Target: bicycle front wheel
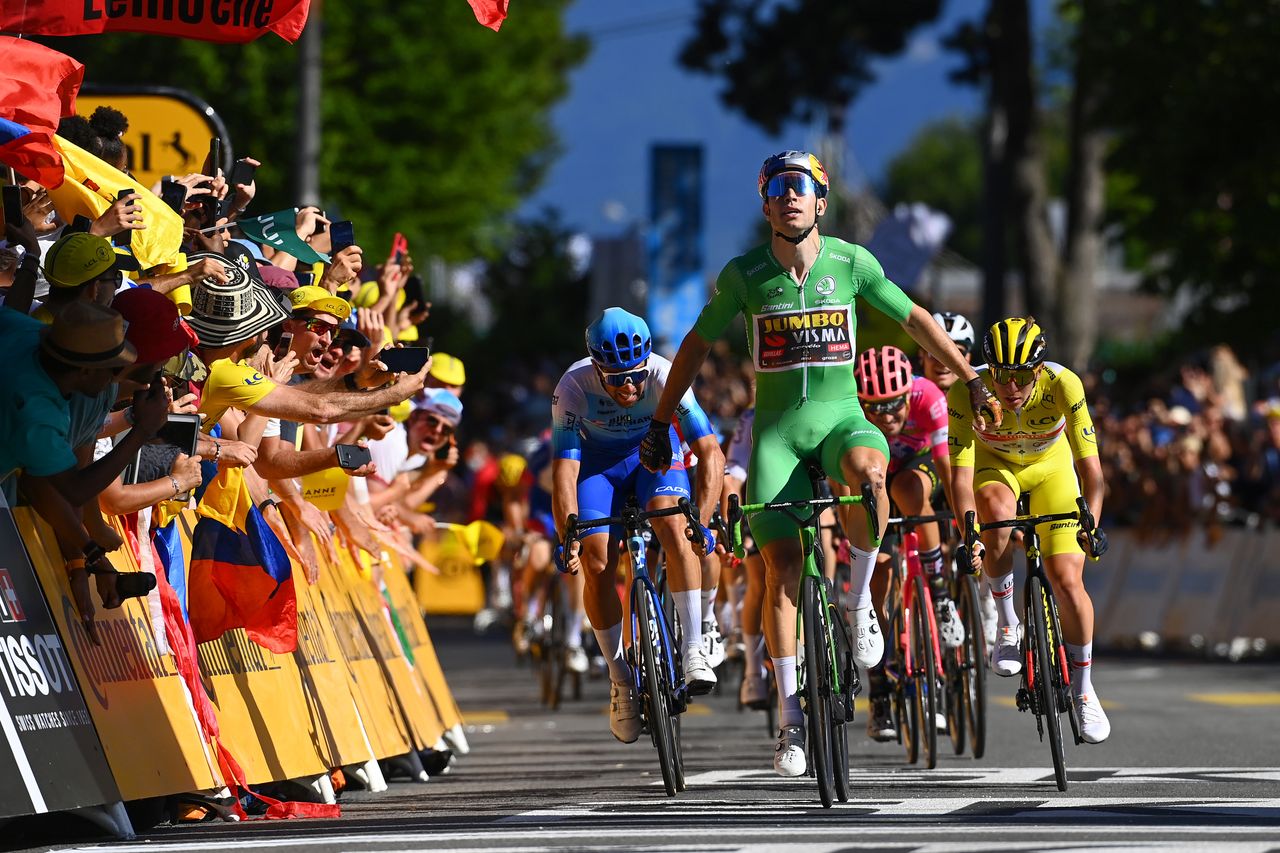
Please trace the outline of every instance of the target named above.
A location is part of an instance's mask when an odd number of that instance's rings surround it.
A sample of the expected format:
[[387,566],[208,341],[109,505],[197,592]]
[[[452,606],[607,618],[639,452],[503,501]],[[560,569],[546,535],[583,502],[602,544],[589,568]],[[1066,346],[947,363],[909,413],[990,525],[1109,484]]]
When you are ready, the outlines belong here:
[[961,699],[969,733],[971,753],[975,759],[981,759],[985,751],[986,718],[985,653],[984,631],[981,614],[980,588],[974,577],[966,575],[959,580],[959,609],[962,623],[966,633],[965,642],[959,651]]
[[826,625],[817,579],[806,576],[803,580],[802,612],[806,709],[809,726],[809,757],[812,762],[823,808],[832,807],[834,796],[834,781],[832,735],[833,716],[830,704],[830,667]]
[[659,627],[659,611],[654,596],[638,581],[632,598],[640,604],[640,611],[635,616],[638,627],[638,636],[644,693],[644,709],[649,727],[652,741],[657,751],[665,789],[668,796],[674,796],[681,787],[679,760],[676,749],[666,682],[664,676],[665,653]]
[[937,762],[937,712],[936,661],[929,622],[929,601],[927,597],[923,578],[918,576],[913,579],[914,597],[911,615],[912,661],[916,711],[919,721],[919,737],[927,769],[935,769]]
[[834,644],[836,671],[839,675],[841,700],[832,719],[833,767],[836,799],[841,802],[848,802],[850,797],[849,770],[848,725],[853,719],[854,687],[852,680],[854,673],[848,629],[837,607],[829,601],[827,612]]
[[1034,633],[1033,644],[1033,673],[1038,711],[1043,717],[1051,751],[1057,788],[1064,793],[1067,789],[1067,780],[1060,721],[1053,667],[1057,664],[1050,656],[1048,639],[1052,626],[1049,617],[1051,605],[1048,592],[1038,577],[1031,577],[1028,582],[1028,599],[1035,612],[1027,622]]

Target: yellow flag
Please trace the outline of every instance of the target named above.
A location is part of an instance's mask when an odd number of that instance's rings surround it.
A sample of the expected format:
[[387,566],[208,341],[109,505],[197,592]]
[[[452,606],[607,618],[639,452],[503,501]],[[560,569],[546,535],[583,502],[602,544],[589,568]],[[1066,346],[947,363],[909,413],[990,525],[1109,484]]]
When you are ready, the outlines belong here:
[[161,199],[128,175],[55,134],[54,143],[62,155],[66,179],[58,188],[48,191],[60,218],[69,224],[78,214],[95,220],[109,208],[122,190],[128,188],[134,191],[141,206],[145,229],[132,231],[130,248],[144,269],[177,261],[183,234],[183,219]]

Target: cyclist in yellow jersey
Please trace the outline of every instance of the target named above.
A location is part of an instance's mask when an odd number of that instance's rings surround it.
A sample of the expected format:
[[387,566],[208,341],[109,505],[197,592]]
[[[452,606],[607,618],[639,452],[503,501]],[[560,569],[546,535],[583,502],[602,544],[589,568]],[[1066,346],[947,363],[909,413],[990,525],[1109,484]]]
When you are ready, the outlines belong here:
[[[1072,512],[1081,490],[1095,519],[1101,516],[1104,485],[1095,434],[1080,377],[1061,365],[1045,361],[1045,337],[1033,318],[1008,318],[993,325],[984,335],[983,352],[987,363],[976,370],[1004,407],[1005,416],[998,426],[975,427],[969,389],[954,385],[948,395],[952,496],[957,519],[975,508],[980,522],[1013,518],[1020,493],[1030,490],[1031,514]],[[1110,735],[1110,724],[1090,681],[1094,609],[1083,583],[1085,551],[1096,559],[1108,548],[1103,530],[1083,531],[1076,522],[1057,522],[1039,527],[1047,572],[1060,606],[1062,628],[1072,666],[1071,684],[1085,742],[1100,743]],[[1011,530],[985,531],[974,554],[959,553],[959,559],[984,568],[998,608],[997,641],[991,652],[991,669],[1006,678],[1022,672],[1021,626],[1014,608]]]

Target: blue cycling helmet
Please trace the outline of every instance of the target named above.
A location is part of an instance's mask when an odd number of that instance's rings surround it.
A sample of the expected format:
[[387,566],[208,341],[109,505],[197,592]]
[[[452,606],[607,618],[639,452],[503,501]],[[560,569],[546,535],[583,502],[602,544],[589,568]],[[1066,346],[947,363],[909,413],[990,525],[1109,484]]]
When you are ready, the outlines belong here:
[[652,348],[651,333],[644,319],[617,307],[612,307],[605,310],[601,316],[587,327],[585,335],[587,347],[592,360],[604,370],[625,370],[639,365],[650,355]]

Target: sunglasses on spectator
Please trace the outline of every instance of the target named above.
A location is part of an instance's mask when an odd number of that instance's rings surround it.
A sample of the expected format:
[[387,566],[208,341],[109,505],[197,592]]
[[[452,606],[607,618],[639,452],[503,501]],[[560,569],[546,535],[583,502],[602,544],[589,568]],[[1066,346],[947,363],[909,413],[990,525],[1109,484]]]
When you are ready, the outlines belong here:
[[340,327],[336,324],[316,318],[294,317],[293,319],[303,324],[307,330],[319,336],[322,336],[327,333],[331,336],[335,335]]
[[630,383],[638,387],[648,378],[649,372],[646,366],[638,369],[611,373],[600,370],[599,374],[604,384],[616,388],[620,388]]
[[1012,383],[1020,387],[1030,385],[1036,379],[1036,368],[1008,368],[992,367],[992,374],[996,383],[1000,385],[1007,385]]
[[908,395],[903,395],[899,397],[886,400],[872,401],[862,401],[863,408],[869,413],[876,414],[891,414],[900,411],[906,403]]
[[816,195],[816,184],[810,176],[801,172],[782,172],[772,177],[766,185],[766,195],[770,197],[778,197],[785,196],[788,189],[794,190],[797,196]]
[[423,418],[427,427],[432,430],[442,432],[445,436],[452,435],[455,429],[454,426],[439,418],[431,415],[425,415]]

